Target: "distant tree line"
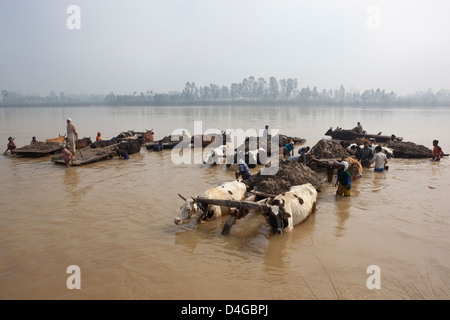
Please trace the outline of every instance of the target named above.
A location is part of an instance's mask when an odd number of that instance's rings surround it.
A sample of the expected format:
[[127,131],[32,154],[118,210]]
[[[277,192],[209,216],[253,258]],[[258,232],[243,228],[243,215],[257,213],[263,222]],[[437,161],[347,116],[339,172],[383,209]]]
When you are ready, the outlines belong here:
[[0,105],[15,106],[27,105],[46,106],[82,105],[91,104],[105,104],[105,95],[99,94],[72,94],[66,95],[63,91],[58,94],[52,91],[48,96],[41,96],[37,94],[28,94],[24,95],[6,90],[1,90],[0,101]]
[[140,93],[136,91],[131,94],[116,94],[112,92],[107,95],[65,95],[62,91],[58,95],[53,92],[48,96],[42,97],[35,95],[23,95],[3,90],[0,103],[4,105],[78,105],[95,104],[118,105],[153,105],[157,106],[172,105],[245,105],[271,104],[278,105],[283,104],[306,105],[343,105],[408,106],[418,105],[423,106],[450,106],[450,90],[442,89],[435,93],[430,89],[424,92],[400,96],[392,91],[388,92],[383,89],[369,89],[362,92],[346,90],[343,85],[336,89],[318,89],[315,85],[311,90],[310,86],[299,88],[298,79],[277,79],[271,76],[268,82],[263,78],[257,78],[251,76],[238,83],[232,83],[230,87],[213,84],[206,86],[198,86],[193,82],[187,82],[183,90],[166,93],[157,93],[150,90]]

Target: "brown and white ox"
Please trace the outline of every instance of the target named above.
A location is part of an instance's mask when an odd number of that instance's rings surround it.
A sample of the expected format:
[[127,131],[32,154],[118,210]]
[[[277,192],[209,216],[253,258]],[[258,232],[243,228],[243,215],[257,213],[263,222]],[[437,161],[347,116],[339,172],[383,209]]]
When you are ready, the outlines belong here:
[[65,135],[61,136],[60,134],[58,137],[59,138],[47,139],[46,138],[45,142],[54,142],[61,143],[59,144],[65,143]]
[[[188,199],[178,194],[185,202],[180,208],[179,214],[175,217],[174,222],[178,225],[189,222],[195,218],[205,220],[214,219],[229,214],[230,209],[227,207],[223,207],[215,205],[203,205],[197,202],[194,198]],[[246,193],[246,186],[243,182],[237,181],[230,182],[226,182],[221,185],[205,191],[205,197],[209,199],[238,200],[244,200]]]
[[274,234],[281,234],[283,230],[290,231],[297,225],[306,220],[316,209],[317,195],[317,191],[311,183],[307,183],[302,185],[292,186],[289,191],[276,196],[269,206],[267,212],[264,213],[267,217],[270,226]]
[[351,157],[348,157],[343,160],[345,161],[349,164],[348,171],[350,172],[351,178],[352,181],[356,180],[360,178],[361,178],[362,172],[363,172],[363,168],[360,162],[356,159]]

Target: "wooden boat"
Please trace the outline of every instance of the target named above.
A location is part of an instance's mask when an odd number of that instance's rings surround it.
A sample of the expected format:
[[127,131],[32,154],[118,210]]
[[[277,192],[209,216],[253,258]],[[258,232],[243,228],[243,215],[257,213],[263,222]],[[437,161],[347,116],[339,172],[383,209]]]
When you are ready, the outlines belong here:
[[[113,156],[117,154],[113,149],[114,145],[102,148],[91,148],[89,147],[77,150],[75,158],[72,166],[80,166],[114,157]],[[51,158],[51,161],[56,164],[60,164],[65,165],[62,155],[58,155]]]
[[393,134],[389,136],[387,135],[375,134],[359,133],[355,131],[347,129],[337,128],[333,131],[332,127],[324,134],[330,136],[334,139],[343,140],[354,140],[357,138],[364,138],[372,141],[378,143],[387,143],[393,141],[402,141],[404,137],[398,137]]
[[51,155],[60,150],[61,144],[57,142],[38,142],[32,145],[28,145],[12,150],[12,154],[16,154],[17,156],[32,157],[39,157]]

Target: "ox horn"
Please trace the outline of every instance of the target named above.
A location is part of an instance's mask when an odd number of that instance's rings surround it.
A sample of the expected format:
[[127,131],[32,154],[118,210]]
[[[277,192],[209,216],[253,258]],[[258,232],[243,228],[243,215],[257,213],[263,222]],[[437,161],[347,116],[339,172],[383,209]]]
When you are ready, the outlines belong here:
[[179,197],[185,201],[188,200],[180,194],[178,192]]
[[284,209],[285,205],[285,201],[286,200],[282,199],[282,202],[279,207],[282,209]]

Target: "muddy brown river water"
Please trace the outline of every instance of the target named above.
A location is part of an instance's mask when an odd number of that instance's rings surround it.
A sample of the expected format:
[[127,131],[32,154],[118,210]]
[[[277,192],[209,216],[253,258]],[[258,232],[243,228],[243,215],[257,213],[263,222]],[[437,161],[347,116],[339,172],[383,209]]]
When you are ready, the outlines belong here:
[[[324,184],[319,195],[316,213],[289,233],[274,236],[262,216],[251,214],[237,223],[227,237],[219,235],[227,217],[202,224],[175,225],[173,221],[182,202],[177,193],[195,196],[212,187],[234,179],[234,169],[221,166],[211,167],[199,164],[173,164],[170,149],[159,153],[143,149],[125,162],[115,158],[79,167],[66,168],[50,162],[50,157],[32,159],[0,156],[0,299],[268,299],[448,299],[450,295],[450,163],[448,157],[437,163],[424,159],[390,159],[390,170],[381,174],[365,168],[362,178],[354,183],[351,198],[334,198],[334,184]],[[106,140],[125,130],[154,129],[156,139],[171,134],[174,129],[184,128],[193,134],[194,121],[202,121],[202,129],[263,129],[266,124],[284,134],[305,138],[311,147],[319,141],[330,126],[353,128],[359,120],[368,132],[396,135],[431,148],[433,139],[439,139],[444,152],[450,152],[450,108],[299,107],[234,106],[230,107],[144,107],[0,108],[0,140],[5,150],[8,136],[14,136],[18,146],[27,145],[34,135],[40,140],[56,137],[65,132],[65,119],[71,116],[81,136],[94,138],[98,130]],[[80,267],[81,290],[69,290],[66,284],[69,275],[66,271],[71,264]],[[370,266],[379,266],[380,289],[369,289],[367,282],[372,273],[367,272]]]

